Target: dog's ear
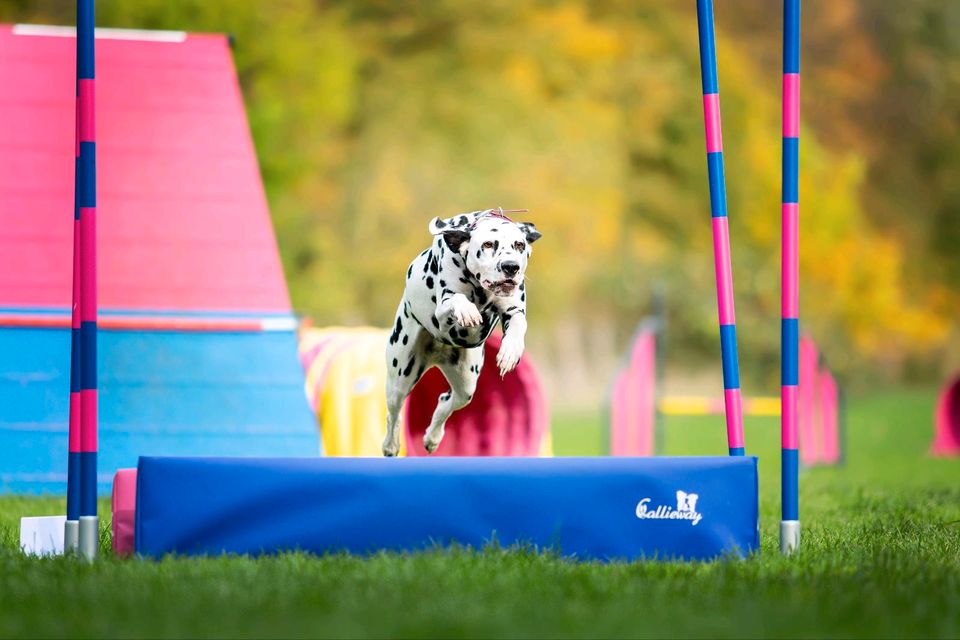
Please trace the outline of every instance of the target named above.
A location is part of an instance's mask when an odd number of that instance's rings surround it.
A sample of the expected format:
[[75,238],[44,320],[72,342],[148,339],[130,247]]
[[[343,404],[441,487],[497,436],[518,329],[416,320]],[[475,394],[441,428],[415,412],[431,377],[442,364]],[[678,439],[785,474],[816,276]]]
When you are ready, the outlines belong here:
[[538,231],[533,223],[527,222],[518,223],[519,228],[525,233],[527,244],[531,244],[543,236],[539,231]]
[[450,228],[448,221],[444,220],[439,217],[435,217],[428,223],[428,230],[431,235],[437,235],[441,233],[446,229]]
[[449,248],[456,253],[460,253],[465,243],[469,242],[471,235],[469,231],[457,229],[449,229],[443,232],[443,237],[444,241]]
[[451,229],[465,229],[473,224],[481,217],[491,212],[493,210],[479,210],[458,214],[448,218],[442,218],[436,217],[431,220],[428,226],[429,231],[431,235],[437,235]]

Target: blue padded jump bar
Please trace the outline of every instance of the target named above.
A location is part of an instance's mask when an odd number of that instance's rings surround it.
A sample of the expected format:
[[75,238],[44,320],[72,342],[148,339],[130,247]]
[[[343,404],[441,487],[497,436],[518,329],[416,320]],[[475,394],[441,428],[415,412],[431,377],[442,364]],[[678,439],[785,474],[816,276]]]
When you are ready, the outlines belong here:
[[411,551],[452,543],[480,547],[495,539],[500,545],[530,544],[576,558],[601,560],[655,558],[709,559],[728,554],[744,556],[758,549],[758,485],[756,457],[598,458],[413,458],[391,459],[335,458],[286,459],[141,457],[139,461],[135,541],[137,553],[155,558],[165,555],[268,554],[292,549],[321,553],[344,551],[363,554],[384,550]]

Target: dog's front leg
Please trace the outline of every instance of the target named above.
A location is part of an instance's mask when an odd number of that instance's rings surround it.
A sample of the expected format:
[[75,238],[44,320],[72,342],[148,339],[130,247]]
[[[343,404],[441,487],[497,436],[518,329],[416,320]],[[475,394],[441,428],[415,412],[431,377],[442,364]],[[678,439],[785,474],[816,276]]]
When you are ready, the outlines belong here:
[[515,368],[523,354],[525,347],[525,336],[527,325],[525,311],[519,310],[509,315],[505,313],[503,317],[504,334],[497,358],[497,363],[501,377]]
[[452,293],[448,291],[441,299],[436,309],[435,315],[440,327],[451,326],[454,321],[463,327],[479,326],[484,322],[478,307],[462,293]]

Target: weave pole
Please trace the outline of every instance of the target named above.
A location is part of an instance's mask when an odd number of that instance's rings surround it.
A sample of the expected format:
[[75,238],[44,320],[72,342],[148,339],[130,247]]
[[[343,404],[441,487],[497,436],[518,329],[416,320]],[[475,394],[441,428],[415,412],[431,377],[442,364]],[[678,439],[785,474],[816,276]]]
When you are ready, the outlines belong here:
[[800,544],[800,529],[798,499],[798,398],[799,372],[799,214],[798,183],[800,20],[800,0],[784,0],[782,106],[783,110],[782,171],[782,182],[781,351],[781,475],[782,517],[780,525],[780,548],[782,554],[789,554],[797,550]]
[[79,549],[79,529],[81,481],[80,477],[81,463],[81,320],[80,312],[81,286],[80,258],[81,254],[81,235],[79,197],[80,172],[79,153],[79,99],[76,108],[74,207],[72,279],[71,346],[70,394],[69,407],[68,440],[67,512],[64,536],[64,549],[66,553],[76,553]]
[[744,456],[743,422],[736,334],[734,300],[724,173],[721,126],[714,30],[713,5],[712,0],[697,0],[697,8],[706,146],[711,208],[718,309],[720,332],[728,447],[730,456]]
[[77,0],[77,19],[76,145],[73,284],[71,394],[68,479],[68,522],[64,535],[75,536],[76,542],[70,538],[71,548],[87,559],[96,558],[99,547],[99,530],[97,508],[97,362],[96,199],[95,92],[94,31],[95,18],[94,0]]

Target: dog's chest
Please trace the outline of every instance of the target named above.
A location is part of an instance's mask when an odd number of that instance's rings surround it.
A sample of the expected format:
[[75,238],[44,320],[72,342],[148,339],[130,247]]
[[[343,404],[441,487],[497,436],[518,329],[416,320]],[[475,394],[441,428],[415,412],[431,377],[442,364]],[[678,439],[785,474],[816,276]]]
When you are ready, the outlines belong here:
[[499,319],[499,313],[493,305],[488,303],[484,308],[478,305],[483,321],[481,325],[474,327],[461,327],[451,317],[441,326],[436,326],[435,330],[431,332],[437,339],[445,344],[467,348],[471,348],[479,346],[488,338],[493,329],[497,326]]
[[[472,280],[461,264],[454,265],[448,253],[444,259],[436,255],[436,249],[422,253],[412,264],[408,272],[405,295],[414,319],[436,339],[445,345],[467,348],[479,347],[488,337],[499,321],[499,311],[490,295]],[[436,317],[437,295],[444,295],[445,291],[461,293],[477,306],[483,319],[482,325],[474,327],[461,327],[452,317],[441,323]]]

